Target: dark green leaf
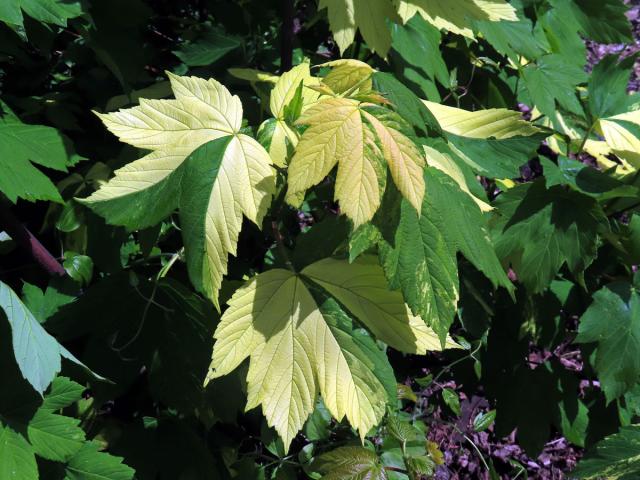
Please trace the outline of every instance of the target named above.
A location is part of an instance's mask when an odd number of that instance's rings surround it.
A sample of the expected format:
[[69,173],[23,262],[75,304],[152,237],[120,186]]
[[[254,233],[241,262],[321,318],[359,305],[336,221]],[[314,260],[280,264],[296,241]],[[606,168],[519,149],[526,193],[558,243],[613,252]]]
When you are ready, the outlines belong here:
[[373,84],[375,89],[380,92],[391,102],[393,107],[403,119],[410,123],[415,130],[423,135],[427,135],[431,132],[438,133],[442,132],[441,127],[433,115],[428,109],[412,91],[388,73],[378,72],[373,73]]
[[181,45],[178,49],[172,52],[188,66],[206,66],[212,64],[230,52],[240,47],[241,43],[240,39],[234,36],[226,34],[218,29],[209,27],[193,41],[187,42]]
[[445,403],[458,417],[461,413],[461,408],[459,398],[455,391],[449,388],[442,389],[442,397]]
[[634,64],[635,56],[628,57],[621,61],[614,55],[609,55],[600,60],[593,70],[588,84],[589,98],[589,105],[592,117],[596,119],[608,117],[628,111],[631,103],[635,97],[627,94],[627,86]]
[[490,426],[494,423],[496,416],[496,410],[489,410],[491,411],[478,413],[474,419],[473,424],[474,431],[479,432],[486,430]]
[[553,54],[542,56],[535,64],[527,65],[523,71],[523,79],[533,104],[545,115],[553,116],[556,109],[555,101],[562,108],[576,114],[580,115],[583,111],[575,90],[576,86],[586,81],[586,75],[580,67],[569,63],[561,55]]
[[594,199],[579,193],[565,190],[557,186],[546,189],[542,181],[537,181],[532,184],[520,185],[502,194],[496,204],[502,217],[496,226],[496,250],[503,261],[511,263],[519,279],[533,293],[539,293],[547,287],[565,263],[571,272],[580,279],[583,271],[592,263],[596,255],[598,244],[598,233],[608,231],[608,222],[601,209]]
[[631,25],[625,14],[628,8],[621,0],[549,0],[555,9],[559,9],[560,15],[574,19],[580,26],[580,30],[586,38],[602,43],[628,43],[632,41]]
[[597,342],[594,366],[608,402],[621,396],[635,385],[640,378],[640,295],[627,284],[612,284],[596,292],[593,296],[593,302],[581,318],[576,342],[581,343]]
[[76,281],[83,285],[89,284],[93,275],[93,262],[91,258],[85,255],[83,255],[70,251],[66,251],[64,257],[63,266],[68,275]]
[[604,478],[615,480],[632,480],[640,475],[640,425],[623,426],[618,433],[610,436],[598,443],[594,449],[588,452],[571,475],[581,479],[593,480]]

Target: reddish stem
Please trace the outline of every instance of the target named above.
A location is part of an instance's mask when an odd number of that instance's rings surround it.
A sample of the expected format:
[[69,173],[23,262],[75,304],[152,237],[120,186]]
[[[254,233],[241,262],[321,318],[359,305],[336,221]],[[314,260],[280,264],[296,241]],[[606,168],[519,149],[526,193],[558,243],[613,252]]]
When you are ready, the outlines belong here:
[[38,265],[44,269],[50,276],[64,276],[66,273],[63,267],[55,258],[40,242],[14,215],[6,203],[0,201],[0,230],[4,230],[18,245],[29,253]]

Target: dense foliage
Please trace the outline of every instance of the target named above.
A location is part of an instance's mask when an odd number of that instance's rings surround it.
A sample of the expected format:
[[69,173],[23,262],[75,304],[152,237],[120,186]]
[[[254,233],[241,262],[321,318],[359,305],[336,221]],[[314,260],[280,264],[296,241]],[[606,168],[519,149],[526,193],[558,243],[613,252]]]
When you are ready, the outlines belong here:
[[638,478],[640,474],[640,155],[640,98],[635,91],[634,7],[619,0],[179,0],[0,0],[0,480],[295,479]]

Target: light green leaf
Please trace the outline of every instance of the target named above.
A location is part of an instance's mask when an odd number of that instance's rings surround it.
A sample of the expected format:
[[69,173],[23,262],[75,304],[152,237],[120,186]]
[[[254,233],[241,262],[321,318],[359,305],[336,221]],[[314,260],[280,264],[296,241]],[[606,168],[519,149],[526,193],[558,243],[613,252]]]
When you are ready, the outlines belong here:
[[27,432],[28,438],[36,454],[41,457],[51,460],[60,462],[68,460],[83,446],[85,438],[84,431],[79,426],[80,420],[78,419],[64,416],[53,413],[46,408],[41,407],[29,422],[27,428]]
[[64,408],[80,400],[84,391],[87,390],[83,386],[63,376],[57,376],[53,381],[50,389],[45,395],[42,408],[54,411]]
[[[13,349],[16,361],[22,375],[32,386],[36,391],[42,395],[61,368],[61,356],[73,362],[86,369],[86,367],[52,337],[38,322],[13,291],[4,283],[0,281],[0,307],[4,312],[11,328]],[[97,378],[101,378],[90,371]]]
[[473,38],[472,28],[474,20],[498,21],[503,20],[513,21],[517,20],[516,11],[511,5],[504,0],[458,0],[454,2],[444,2],[437,0],[397,0],[398,12],[404,23],[417,13],[437,28],[449,30],[454,33]]
[[16,361],[24,378],[41,394],[43,393],[61,368],[60,353],[60,346],[54,338],[48,334],[28,310],[13,291],[5,284],[0,281],[0,306],[4,311],[11,327],[13,348]]
[[[302,274],[321,286],[340,302],[380,340],[396,349],[404,352],[424,354],[427,350],[441,350],[442,346],[435,332],[425,324],[422,318],[412,315],[399,291],[390,291],[383,271],[373,256],[362,256],[352,263],[328,258],[310,265],[303,270]],[[459,346],[448,337],[444,348],[459,348]]]
[[0,423],[0,480],[39,480],[38,470],[33,449],[24,438],[10,427]]
[[122,463],[123,458],[110,455],[99,451],[99,445],[95,442],[86,442],[83,446],[68,462],[65,468],[65,480],[132,480],[135,473],[133,469]]
[[465,137],[486,139],[487,138],[505,139],[520,136],[530,136],[540,132],[534,125],[523,119],[521,113],[516,111],[500,108],[485,109],[473,111],[469,111],[423,100],[428,109],[436,118],[440,125],[446,132]]

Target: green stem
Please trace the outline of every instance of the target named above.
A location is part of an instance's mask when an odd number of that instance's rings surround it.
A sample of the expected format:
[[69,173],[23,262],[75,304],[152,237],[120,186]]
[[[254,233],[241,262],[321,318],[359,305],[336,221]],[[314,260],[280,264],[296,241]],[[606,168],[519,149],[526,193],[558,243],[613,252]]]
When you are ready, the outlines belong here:
[[595,126],[596,121],[592,122],[591,123],[582,140],[580,145],[576,153],[576,155],[580,154],[582,152],[587,141]]

